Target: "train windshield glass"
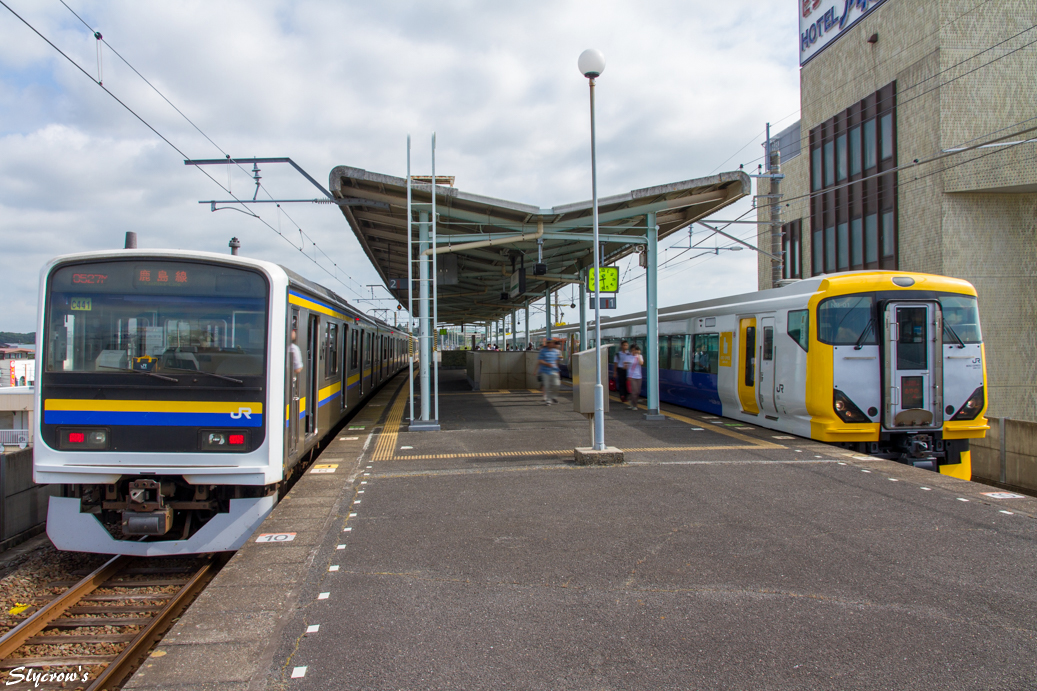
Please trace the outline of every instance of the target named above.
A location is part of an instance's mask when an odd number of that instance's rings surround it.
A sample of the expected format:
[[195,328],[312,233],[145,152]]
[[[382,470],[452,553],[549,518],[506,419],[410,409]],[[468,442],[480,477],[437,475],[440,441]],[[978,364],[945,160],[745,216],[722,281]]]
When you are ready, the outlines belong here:
[[978,313],[977,301],[976,297],[957,295],[944,295],[939,298],[943,316],[944,330],[953,332],[948,336],[944,337],[945,342],[956,342],[954,335],[964,343],[975,344],[982,342]]
[[264,371],[268,293],[266,280],[258,273],[235,268],[178,261],[152,260],[67,265],[52,272],[48,282],[49,301],[45,338],[47,372],[167,372],[198,371],[221,375],[262,375]]
[[874,315],[874,298],[869,295],[853,295],[844,297],[828,299],[821,303],[818,309],[818,337],[821,342],[833,345],[872,345],[876,343],[873,319]]

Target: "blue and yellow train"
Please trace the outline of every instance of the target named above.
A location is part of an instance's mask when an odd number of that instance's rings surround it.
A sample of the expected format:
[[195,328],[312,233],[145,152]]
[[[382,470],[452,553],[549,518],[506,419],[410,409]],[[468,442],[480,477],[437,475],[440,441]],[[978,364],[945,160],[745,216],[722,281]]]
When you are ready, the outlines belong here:
[[[626,340],[639,345],[647,358],[658,357],[660,400],[867,453],[885,455],[964,479],[971,479],[969,439],[984,437],[988,427],[984,414],[987,406],[985,360],[975,288],[965,280],[908,272],[861,271],[803,279],[785,287],[667,308],[659,311],[659,353],[647,354],[645,313],[602,320],[602,342],[611,346]],[[579,327],[569,326],[557,330],[573,339]]]
[[58,549],[147,556],[236,550],[273,508],[289,480],[329,434],[408,361],[408,334],[361,313],[333,292],[275,264],[241,257],[196,252],[124,250],[62,256],[42,269],[38,337],[37,423],[34,468],[35,482],[63,485],[62,496],[51,498],[46,530]]

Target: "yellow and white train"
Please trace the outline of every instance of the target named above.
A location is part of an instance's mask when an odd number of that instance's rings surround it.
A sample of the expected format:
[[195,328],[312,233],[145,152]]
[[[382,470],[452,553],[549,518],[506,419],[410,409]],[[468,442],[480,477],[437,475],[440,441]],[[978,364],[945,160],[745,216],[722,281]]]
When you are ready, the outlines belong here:
[[[659,383],[661,400],[872,454],[885,455],[964,479],[971,479],[969,439],[984,437],[988,427],[984,414],[987,406],[985,360],[975,289],[966,280],[909,272],[863,271],[808,278],[780,288],[667,308],[659,311]],[[601,321],[602,344],[638,343],[645,352],[646,329],[644,312]],[[577,327],[564,327],[558,331],[575,334]]]

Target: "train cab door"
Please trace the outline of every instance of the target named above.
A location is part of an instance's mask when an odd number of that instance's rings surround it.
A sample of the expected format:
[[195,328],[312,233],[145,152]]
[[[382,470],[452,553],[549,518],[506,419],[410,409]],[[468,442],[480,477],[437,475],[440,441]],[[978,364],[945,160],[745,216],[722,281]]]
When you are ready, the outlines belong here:
[[775,417],[777,413],[775,398],[775,364],[776,360],[775,343],[775,320],[773,316],[761,317],[760,330],[760,336],[758,340],[758,370],[757,397],[759,405],[765,416]]
[[318,385],[320,341],[320,332],[319,315],[310,314],[308,320],[307,345],[305,363],[305,388],[306,396],[304,400],[304,429],[307,437],[317,432]]
[[887,429],[928,428],[942,424],[942,396],[940,390],[942,379],[941,339],[942,317],[938,302],[889,302],[884,308],[885,390],[885,406],[883,424]]
[[[286,360],[288,388],[286,419],[287,449],[288,457],[292,457],[297,451],[298,445],[301,388],[303,382],[299,380],[304,376],[305,372],[295,372],[294,357],[292,353],[292,347],[299,347],[297,343],[290,342],[288,356]],[[299,311],[296,307],[291,310],[289,338],[293,329],[298,335],[299,319]]]
[[759,409],[756,398],[756,388],[757,374],[756,370],[757,328],[757,319],[753,318],[741,318],[739,324],[739,352],[737,376],[738,380],[738,394],[743,412],[754,415],[759,415]]

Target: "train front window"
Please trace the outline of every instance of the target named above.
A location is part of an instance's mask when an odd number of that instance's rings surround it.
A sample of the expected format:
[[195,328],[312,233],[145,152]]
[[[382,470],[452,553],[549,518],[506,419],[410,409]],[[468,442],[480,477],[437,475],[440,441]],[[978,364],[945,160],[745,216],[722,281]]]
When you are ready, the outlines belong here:
[[50,276],[45,343],[45,363],[47,372],[196,371],[222,375],[262,375],[264,371],[268,295],[266,280],[258,273],[234,268],[177,261],[150,260],[78,264],[59,268]]
[[874,298],[868,295],[852,295],[844,297],[828,299],[821,303],[818,309],[818,337],[821,342],[832,345],[872,345],[876,344],[873,319],[874,311]]
[[982,342],[978,313],[977,301],[975,297],[956,295],[941,295],[939,301],[942,309],[944,330],[951,333],[944,336],[944,342],[957,343],[955,336],[966,344],[977,344]]

